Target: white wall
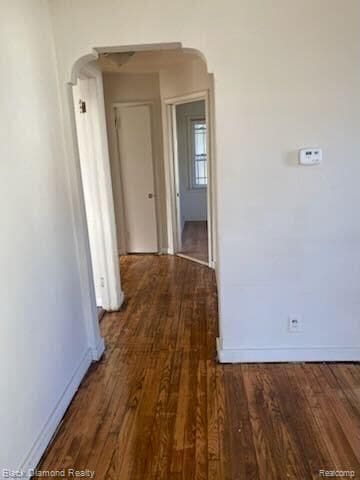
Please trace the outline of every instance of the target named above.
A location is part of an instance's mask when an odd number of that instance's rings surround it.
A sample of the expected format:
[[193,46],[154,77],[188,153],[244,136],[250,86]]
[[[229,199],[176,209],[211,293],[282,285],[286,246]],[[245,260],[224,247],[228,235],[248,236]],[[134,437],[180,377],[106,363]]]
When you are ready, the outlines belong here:
[[[155,8],[149,9],[144,0],[120,0],[64,2],[51,0],[61,85],[68,81],[73,64],[78,58],[91,52],[94,46],[123,45],[176,41],[202,52],[215,79],[215,99],[218,229],[218,275],[220,306],[221,347],[232,359],[249,360],[272,359],[359,359],[360,275],[360,224],[353,209],[360,201],[358,182],[360,171],[360,94],[360,3],[356,0],[304,0],[296,2],[285,0],[233,0],[203,2],[158,0]],[[313,168],[299,167],[296,162],[296,150],[303,145],[320,145],[324,150],[324,164]],[[296,335],[286,332],[289,313],[300,313],[303,318],[303,332]]]
[[188,95],[197,92],[203,91],[210,88],[210,80],[204,59],[191,55],[193,56],[189,56],[189,61],[183,64],[170,66],[161,70],[160,75],[160,87],[162,99]]
[[91,360],[87,328],[84,317],[80,279],[65,157],[54,49],[46,0],[10,0],[1,2],[0,26],[2,49],[0,60],[0,75],[3,87],[0,91],[0,205],[1,227],[0,272],[1,311],[0,334],[1,341],[0,362],[3,367],[0,379],[0,429],[1,433],[0,468],[16,469],[35,466],[40,457]]
[[191,140],[189,137],[189,121],[195,117],[205,119],[205,101],[197,101],[176,106],[176,118],[177,130],[178,152],[179,174],[180,198],[180,204],[182,229],[186,221],[207,221],[207,188],[193,188],[191,184]]
[[125,253],[123,246],[125,242],[123,232],[125,232],[124,217],[122,202],[122,192],[117,139],[114,123],[114,116],[113,107],[116,102],[127,102],[150,101],[151,103],[153,136],[152,140],[155,170],[154,171],[156,189],[157,195],[155,199],[157,209],[159,245],[162,250],[167,250],[166,210],[165,191],[163,160],[163,152],[161,118],[160,88],[159,77],[158,73],[137,74],[133,73],[129,74],[123,73],[106,73],[103,75],[104,83],[104,91],[109,143],[113,188],[117,226],[118,242],[120,253]]

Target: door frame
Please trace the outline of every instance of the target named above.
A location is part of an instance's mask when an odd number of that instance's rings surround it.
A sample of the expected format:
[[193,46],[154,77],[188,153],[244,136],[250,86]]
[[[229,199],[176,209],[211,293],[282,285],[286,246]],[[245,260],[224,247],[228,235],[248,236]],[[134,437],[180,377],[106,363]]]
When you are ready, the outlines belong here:
[[126,229],[121,227],[126,225],[126,208],[124,195],[123,182],[122,165],[120,151],[119,138],[117,128],[117,113],[118,109],[139,106],[147,106],[150,112],[151,132],[152,165],[153,169],[153,177],[155,204],[155,213],[157,244],[157,252],[161,253],[161,247],[160,243],[161,233],[159,219],[161,218],[158,194],[159,190],[156,159],[155,142],[155,120],[154,109],[155,101],[151,100],[138,101],[118,101],[112,103],[112,124],[115,131],[116,142],[116,161],[118,170],[117,174],[119,178],[119,184],[120,198],[115,199],[118,215],[120,214],[121,218],[117,218],[118,232],[118,237],[120,240],[119,253],[123,255],[127,254],[127,246]]
[[[96,160],[95,156],[97,139],[95,131],[94,112],[93,106],[95,89],[96,85],[94,79],[82,74],[78,78],[77,84],[73,88],[75,114],[82,180],[90,246],[96,301],[97,306],[106,309],[109,295],[104,281],[105,263],[106,265],[105,254],[101,240],[101,227],[99,215],[97,213],[101,211],[99,200],[97,176]],[[79,104],[81,100],[86,106],[86,112],[81,112]]]
[[[168,204],[169,210],[171,213],[168,217],[168,228],[172,245],[169,249],[169,252],[181,257],[187,258],[201,264],[205,264],[211,268],[215,268],[215,253],[214,242],[216,237],[214,230],[214,180],[213,176],[214,166],[212,144],[213,146],[213,124],[211,116],[210,99],[210,90],[208,89],[198,92],[164,99],[166,122],[165,136],[168,143],[168,160],[166,182]],[[182,243],[181,236],[181,231],[179,214],[180,210],[179,206],[180,200],[178,195],[179,189],[178,156],[177,124],[176,119],[176,107],[183,104],[195,102],[197,101],[205,101],[205,118],[207,129],[207,166],[208,170],[207,203],[208,251],[208,262],[204,262],[200,260],[190,257],[179,252]]]
[[[100,280],[102,293],[101,297],[103,309],[107,311],[118,311],[123,303],[124,294],[121,288],[121,282],[117,251],[114,205],[112,196],[110,164],[105,115],[105,105],[101,72],[91,65],[84,65],[78,75],[79,81],[86,81],[88,85],[87,111],[89,120],[88,127],[92,134],[92,138],[88,145],[95,161],[87,175],[91,178],[91,192],[92,202],[102,214],[97,216],[96,221],[98,227],[96,238],[97,249],[99,254],[98,259],[98,265],[101,276]],[[72,95],[75,126],[84,132],[82,124],[77,122],[75,111],[79,106],[75,104],[72,88]],[[85,173],[81,171],[82,194],[84,191],[83,178]],[[83,137],[88,138],[89,134]],[[77,145],[79,150],[78,138]]]

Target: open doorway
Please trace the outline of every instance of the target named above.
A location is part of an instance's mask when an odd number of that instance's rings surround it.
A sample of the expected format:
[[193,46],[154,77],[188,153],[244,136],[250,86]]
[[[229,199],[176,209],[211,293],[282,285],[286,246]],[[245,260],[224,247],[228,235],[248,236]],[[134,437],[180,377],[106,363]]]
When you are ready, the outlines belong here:
[[209,99],[208,92],[188,96],[173,98],[167,101],[169,130],[171,134],[173,165],[171,177],[174,210],[173,215],[174,251],[178,255],[203,264],[213,267],[212,212],[212,205],[210,139]]
[[[212,77],[208,74],[206,64],[197,51],[179,48],[138,51],[101,52],[98,62],[103,74],[105,106],[106,110],[119,255],[138,254],[177,254],[214,268],[213,234],[210,155],[208,126],[210,114],[209,102],[212,97]],[[181,171],[181,196],[179,190],[179,166]],[[174,154],[175,143],[180,150]],[[181,131],[176,131],[177,123]],[[177,200],[176,191],[180,194]]]
[[[106,310],[119,310],[124,299],[120,284],[119,262],[123,274],[126,302],[124,312],[106,316],[101,330],[106,333],[110,347],[103,366],[108,364],[108,359],[114,357],[112,365],[123,363],[118,354],[133,352],[132,364],[138,362],[139,343],[146,347],[141,358],[146,362],[150,354],[187,342],[187,336],[208,327],[208,313],[199,321],[197,309],[193,309],[194,322],[182,314],[181,307],[210,298],[212,310],[216,316],[216,296],[203,291],[204,282],[213,289],[215,282],[215,275],[207,268],[173,256],[180,253],[175,238],[178,232],[183,233],[174,219],[177,211],[173,192],[175,185],[174,167],[177,153],[176,111],[178,106],[193,102],[205,102],[205,118],[202,111],[191,126],[193,132],[200,130],[202,148],[192,147],[198,162],[204,162],[205,152],[207,165],[195,170],[192,177],[199,187],[206,183],[208,246],[208,262],[201,262],[214,267],[213,247],[212,243],[216,208],[208,208],[212,201],[210,139],[215,137],[209,133],[213,124],[209,112],[213,112],[213,82],[203,58],[198,51],[183,49],[178,45],[166,48],[162,45],[151,50],[143,46],[99,49],[78,59],[71,72],[71,79],[66,90],[68,106],[64,111],[70,121],[64,132],[69,151],[68,173],[72,207],[72,219],[79,274],[87,345],[84,358],[69,385],[72,392],[88,366],[90,359],[99,360],[106,348],[97,322],[96,303],[107,305]],[[142,217],[143,221],[156,218],[156,237],[153,229],[152,241],[159,243],[159,253],[168,255],[125,256],[119,260],[119,254],[128,252],[130,242],[121,243],[121,237],[127,229],[122,226],[130,212],[123,200],[133,201],[132,194],[138,185],[145,186],[144,190],[148,195],[154,193],[155,212]],[[146,168],[130,160],[135,154],[147,161]],[[60,407],[64,411],[70,397],[66,396]],[[98,247],[99,270],[93,255]],[[161,355],[155,361],[160,367],[163,363]],[[122,161],[123,153],[130,154],[130,159]],[[109,58],[105,53],[110,50],[117,53]],[[126,180],[126,174],[132,175],[136,180]],[[99,284],[101,289],[98,296],[94,294]],[[92,230],[97,237],[90,239]],[[125,193],[124,182],[129,191]],[[215,318],[210,323],[215,327]]]
[[[196,51],[171,45],[167,48],[142,49],[134,46],[130,50],[98,49],[98,56],[87,63],[87,57],[80,60],[74,76],[74,102],[83,192],[87,221],[94,288],[97,306],[107,305],[106,310],[119,309],[123,299],[120,282],[121,257],[130,254],[178,254],[207,265],[214,267],[213,229],[211,183],[210,126],[209,107],[213,85],[203,57]],[[179,141],[179,147],[187,154],[181,155],[186,165],[187,191],[200,202],[192,204],[192,208],[202,210],[202,214],[190,216],[185,212],[181,224],[176,221],[177,215],[187,211],[185,194],[180,197],[184,204],[177,209],[174,190],[177,177],[174,166],[180,156],[173,148],[181,137],[176,131],[176,113],[197,106],[195,113],[184,112],[190,119],[186,124],[183,144]]]
[[176,105],[176,117],[177,154],[175,158],[177,165],[175,169],[177,173],[176,177],[177,215],[178,222],[177,226],[179,241],[177,253],[195,260],[208,263],[209,259],[208,238],[207,186],[208,182],[207,163],[207,127],[206,122],[205,99]]

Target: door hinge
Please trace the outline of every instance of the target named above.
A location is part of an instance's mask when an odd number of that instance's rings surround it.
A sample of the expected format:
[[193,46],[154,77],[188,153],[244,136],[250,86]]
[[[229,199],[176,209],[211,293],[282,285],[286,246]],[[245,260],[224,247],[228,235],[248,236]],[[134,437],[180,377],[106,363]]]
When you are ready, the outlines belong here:
[[80,99],[79,102],[79,107],[80,113],[86,113],[87,109],[86,106],[86,102]]
[[114,121],[115,125],[115,129],[121,128],[120,127],[120,122],[116,114],[115,116],[115,123]]

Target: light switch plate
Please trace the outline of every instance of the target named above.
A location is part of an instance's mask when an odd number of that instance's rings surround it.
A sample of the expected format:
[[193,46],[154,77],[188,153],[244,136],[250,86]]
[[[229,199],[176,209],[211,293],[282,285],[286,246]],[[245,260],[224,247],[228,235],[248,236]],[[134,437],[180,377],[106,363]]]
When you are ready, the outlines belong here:
[[303,148],[305,149],[300,149],[299,154],[299,164],[302,165],[308,166],[319,165],[322,161],[322,149],[318,148]]

